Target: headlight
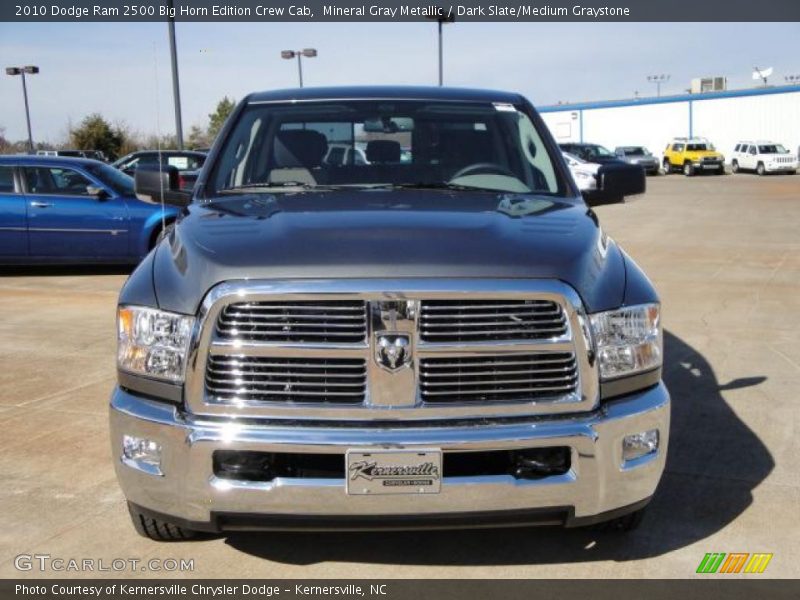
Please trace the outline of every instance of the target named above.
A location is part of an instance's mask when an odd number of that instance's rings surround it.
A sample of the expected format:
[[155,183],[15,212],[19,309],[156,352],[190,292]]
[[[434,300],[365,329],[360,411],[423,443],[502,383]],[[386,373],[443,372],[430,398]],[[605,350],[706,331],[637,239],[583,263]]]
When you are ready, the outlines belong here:
[[590,320],[597,347],[600,378],[606,380],[634,374],[658,367],[662,362],[662,338],[660,320],[660,306],[656,304],[646,304],[590,315]]
[[121,370],[174,382],[183,382],[187,353],[194,321],[193,317],[143,307],[123,306],[118,309],[118,366]]

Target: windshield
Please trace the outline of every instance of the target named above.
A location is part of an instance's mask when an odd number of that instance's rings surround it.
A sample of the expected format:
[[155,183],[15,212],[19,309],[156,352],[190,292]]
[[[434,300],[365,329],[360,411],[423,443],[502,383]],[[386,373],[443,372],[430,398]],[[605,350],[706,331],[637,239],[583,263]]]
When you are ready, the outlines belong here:
[[640,147],[628,147],[623,150],[626,156],[650,156],[651,154],[646,148]]
[[770,154],[787,153],[786,149],[782,145],[778,144],[769,144],[767,145],[759,145],[758,149],[760,154]]
[[566,195],[566,187],[543,143],[541,134],[527,115],[510,104],[394,100],[380,101],[343,100],[294,104],[252,104],[245,109],[227,140],[209,180],[211,193],[311,191],[341,187],[356,188],[390,187],[413,188],[423,187],[555,195]]
[[694,152],[702,151],[713,150],[713,146],[709,144],[701,143],[694,143],[692,144],[688,144],[686,148],[687,151],[696,151]]
[[118,194],[132,196],[134,195],[134,182],[133,178],[115,168],[105,164],[89,164],[86,168],[90,173],[99,179],[105,184],[110,187]]

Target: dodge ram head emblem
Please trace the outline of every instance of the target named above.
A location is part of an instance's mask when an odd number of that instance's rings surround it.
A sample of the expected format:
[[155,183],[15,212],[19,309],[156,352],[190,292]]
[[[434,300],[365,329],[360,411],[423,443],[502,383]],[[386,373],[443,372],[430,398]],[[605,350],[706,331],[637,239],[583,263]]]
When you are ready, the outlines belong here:
[[383,368],[390,371],[395,371],[401,369],[410,365],[411,358],[410,341],[410,336],[403,334],[380,334],[376,336],[375,353],[375,357],[378,364]]

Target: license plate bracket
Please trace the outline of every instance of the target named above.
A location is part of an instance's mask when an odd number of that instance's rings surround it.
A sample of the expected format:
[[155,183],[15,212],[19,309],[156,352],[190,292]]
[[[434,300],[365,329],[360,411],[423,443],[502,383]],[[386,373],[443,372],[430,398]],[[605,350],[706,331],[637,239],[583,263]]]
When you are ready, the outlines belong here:
[[441,489],[442,465],[442,453],[440,449],[351,449],[346,452],[346,494],[351,495],[420,494],[432,494],[439,493]]

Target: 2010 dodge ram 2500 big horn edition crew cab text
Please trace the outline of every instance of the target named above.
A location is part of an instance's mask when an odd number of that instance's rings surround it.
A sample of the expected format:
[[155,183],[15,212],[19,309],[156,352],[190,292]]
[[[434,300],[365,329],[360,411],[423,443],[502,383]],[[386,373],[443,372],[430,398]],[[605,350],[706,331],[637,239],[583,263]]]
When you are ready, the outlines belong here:
[[[115,469],[137,531],[154,539],[183,539],[200,530],[453,527],[542,523],[572,526],[607,523],[620,530],[635,527],[665,468],[671,403],[662,380],[662,335],[658,294],[640,269],[602,230],[593,211],[585,205],[552,137],[529,102],[517,94],[441,88],[365,87],[277,91],[246,96],[227,121],[174,228],[136,269],[121,291],[118,310],[118,384],[111,399],[110,428]],[[174,177],[140,168],[136,175],[137,194],[157,198],[160,185],[176,198],[182,194]],[[325,164],[330,144],[365,147],[365,164]]]

